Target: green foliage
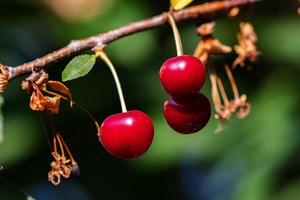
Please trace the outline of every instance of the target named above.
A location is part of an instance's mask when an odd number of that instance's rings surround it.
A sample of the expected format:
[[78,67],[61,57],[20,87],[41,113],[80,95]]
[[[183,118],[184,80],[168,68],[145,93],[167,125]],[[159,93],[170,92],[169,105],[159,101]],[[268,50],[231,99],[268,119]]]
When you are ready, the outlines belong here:
[[39,140],[43,137],[42,130],[39,129],[41,128],[36,126],[36,121],[31,116],[24,114],[15,114],[9,113],[5,120],[5,128],[4,130],[5,138],[4,142],[0,146],[0,165],[4,165],[4,168],[8,168],[23,159],[24,159],[35,151],[38,146],[40,146],[43,140]]
[[5,181],[2,179],[0,179],[0,199],[7,200],[33,200],[35,199],[30,196],[29,196],[22,191],[21,189],[14,185]]
[[64,82],[79,78],[80,77],[87,75],[91,70],[95,64],[96,60],[96,56],[94,55],[84,54],[86,55],[81,55],[73,58],[66,67],[62,73],[62,79]]
[[300,62],[299,58],[300,54],[299,49],[300,45],[300,41],[299,37],[300,33],[299,19],[290,17],[285,17],[275,21],[272,19],[266,19],[259,21],[258,28],[261,31],[259,37],[259,46],[264,55],[271,59],[275,62],[284,62],[294,64],[295,68],[300,66]]
[[4,100],[2,96],[0,96],[0,144],[3,142],[4,138],[3,132],[3,128],[4,124],[3,119],[2,107],[4,103]]

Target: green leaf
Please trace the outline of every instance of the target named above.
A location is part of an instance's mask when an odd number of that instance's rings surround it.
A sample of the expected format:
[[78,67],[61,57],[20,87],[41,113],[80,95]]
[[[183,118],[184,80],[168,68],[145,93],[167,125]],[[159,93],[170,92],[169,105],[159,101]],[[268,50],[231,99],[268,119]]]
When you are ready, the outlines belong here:
[[89,72],[93,67],[96,61],[96,59],[95,55],[91,55],[85,54],[86,55],[81,55],[76,57],[71,60],[62,73],[62,81],[69,81],[87,75]]

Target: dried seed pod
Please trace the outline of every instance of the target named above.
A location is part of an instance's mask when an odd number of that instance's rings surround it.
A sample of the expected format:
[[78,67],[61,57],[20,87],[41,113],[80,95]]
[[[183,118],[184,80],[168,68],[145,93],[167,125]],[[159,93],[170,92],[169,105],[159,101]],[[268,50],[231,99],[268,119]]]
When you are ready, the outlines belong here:
[[33,88],[32,88],[31,84],[34,83],[39,87],[40,87],[46,83],[48,82],[49,75],[43,70],[41,70],[37,72],[34,72],[23,81],[22,81],[21,85],[22,89],[28,91],[26,92],[31,93]]
[[[72,174],[75,175],[79,175],[79,168],[67,145],[64,141],[60,133],[56,133],[56,135],[53,139],[53,151],[51,154],[55,160],[50,163],[51,168],[48,174],[48,179],[52,184],[57,185],[59,184],[61,180],[61,176],[66,179],[70,177]],[[67,154],[64,153],[66,152]]]

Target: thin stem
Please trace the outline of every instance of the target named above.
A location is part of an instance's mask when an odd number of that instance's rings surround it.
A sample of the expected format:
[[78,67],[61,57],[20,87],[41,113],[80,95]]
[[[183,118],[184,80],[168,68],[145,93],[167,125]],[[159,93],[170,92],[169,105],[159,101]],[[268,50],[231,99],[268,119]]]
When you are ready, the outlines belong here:
[[210,70],[207,71],[209,71],[209,75],[212,87],[212,97],[214,104],[214,106],[216,110],[221,106],[221,102],[219,93],[217,83],[217,78],[216,71],[210,57],[208,57],[208,65]]
[[74,102],[73,103],[74,105],[87,115],[89,116],[87,117],[90,117],[93,121],[96,127],[98,132],[99,132],[100,128],[99,124],[98,123],[94,117],[93,118],[92,113],[91,115],[89,111],[88,111],[82,106]]
[[49,135],[48,134],[47,130],[45,126],[44,118],[43,117],[41,112],[39,115],[39,117],[42,125],[42,129],[45,136],[48,144],[51,151],[53,151],[53,148],[51,144]]
[[72,164],[76,164],[77,163],[74,158],[69,148],[63,139],[60,133],[58,133],[57,136],[58,140],[62,142],[64,147],[65,147],[66,150],[71,160]]
[[215,109],[219,108],[221,104],[220,98],[217,87],[215,75],[216,74],[210,73],[210,75],[209,75],[212,87],[212,98],[214,105]]
[[177,56],[182,56],[183,54],[183,48],[179,32],[175,21],[171,10],[167,13],[167,15],[169,24],[170,24],[172,28],[175,41],[177,53]]
[[47,114],[47,115],[50,122],[51,129],[54,137],[55,137],[57,132],[58,132],[54,122],[54,120],[51,114],[52,113],[50,113],[47,111],[44,112]]
[[223,84],[220,78],[218,76],[217,78],[217,82],[221,95],[224,102],[225,106],[228,105],[229,105],[229,101],[227,95]]
[[60,149],[62,156],[61,157],[65,158],[65,155],[64,148],[59,136],[60,133],[57,133],[56,136],[57,139],[59,144]]
[[225,69],[225,70],[230,81],[230,82],[234,96],[235,100],[239,99],[239,94],[236,83],[233,76],[231,71],[228,65],[226,64],[224,65]]
[[53,140],[53,152],[57,154],[58,154],[57,149],[56,137],[54,137]]
[[[98,123],[95,118],[91,115],[89,111],[82,106],[77,103],[73,101],[72,100],[71,105],[74,105],[91,118],[95,125],[97,129],[98,132],[100,128],[100,127]],[[70,101],[70,99],[63,96],[55,92],[49,91],[45,89],[43,91],[49,94],[56,96],[58,96],[63,99],[67,101]]]
[[121,87],[121,85],[118,76],[114,67],[112,63],[105,52],[102,50],[96,50],[96,56],[101,58],[107,65],[111,71],[112,74],[116,85],[117,87],[119,97],[122,111],[123,113],[127,112],[127,110],[123,94]]

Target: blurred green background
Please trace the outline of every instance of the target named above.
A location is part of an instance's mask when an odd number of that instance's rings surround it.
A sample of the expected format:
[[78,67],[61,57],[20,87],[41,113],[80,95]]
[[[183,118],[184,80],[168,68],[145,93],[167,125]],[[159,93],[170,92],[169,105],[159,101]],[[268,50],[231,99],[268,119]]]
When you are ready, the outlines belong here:
[[[218,124],[213,117],[207,127],[199,133],[191,135],[178,135],[168,127],[162,115],[162,104],[167,97],[161,88],[158,79],[158,71],[163,61],[176,54],[171,29],[166,27],[137,34],[117,41],[108,46],[107,51],[116,66],[121,80],[128,109],[137,109],[145,111],[153,118],[155,125],[155,138],[150,150],[141,158],[128,161],[119,160],[107,154],[98,141],[93,124],[83,113],[64,104],[60,113],[55,119],[57,126],[79,163],[81,175],[63,181],[60,186],[54,187],[47,180],[47,174],[50,168],[51,155],[38,114],[30,110],[28,105],[29,97],[20,87],[20,83],[26,77],[21,77],[11,82],[7,90],[3,95],[4,103],[2,107],[4,131],[0,138],[0,165],[4,165],[4,170],[0,172],[0,199],[23,199],[54,200],[71,199],[86,200],[103,199],[142,200],[163,199],[182,200],[300,200],[300,113],[300,21],[296,11],[298,5],[296,0],[269,0],[247,8],[239,17],[229,19],[225,14],[216,18],[217,24],[215,34],[224,44],[235,45],[239,21],[248,21],[254,24],[259,39],[258,47],[262,54],[260,60],[249,69],[237,69],[234,73],[241,93],[246,93],[252,106],[251,114],[244,120],[232,119],[221,133],[213,133]],[[158,14],[169,7],[169,1],[133,0],[0,0],[0,62],[13,66],[32,60],[65,45],[72,39],[82,38],[108,30],[130,22]],[[121,112],[115,85],[108,69],[102,62],[98,62],[90,74],[82,78],[66,83],[71,90],[76,101],[87,108],[100,122],[110,114]],[[199,39],[195,31],[195,21],[179,24],[186,54],[192,53]],[[60,80],[62,70],[69,61],[68,59],[47,68],[51,80]],[[203,93],[210,96],[210,85],[208,80]],[[233,55],[225,58],[229,64],[234,59]]]

